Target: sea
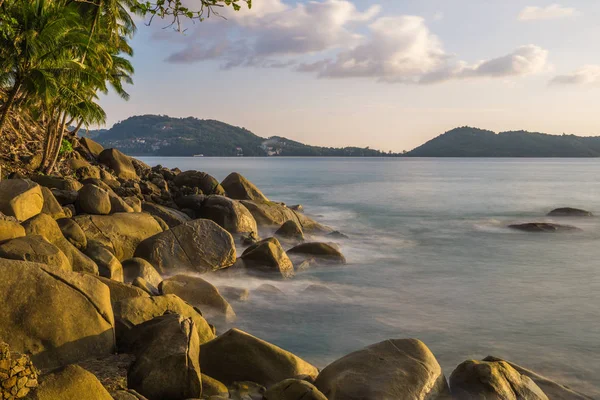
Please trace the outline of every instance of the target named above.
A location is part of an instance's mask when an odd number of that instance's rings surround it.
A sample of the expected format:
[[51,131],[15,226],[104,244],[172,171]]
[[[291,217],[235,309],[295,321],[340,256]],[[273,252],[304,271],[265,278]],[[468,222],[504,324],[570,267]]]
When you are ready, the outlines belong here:
[[[292,352],[321,368],[348,353],[385,339],[419,338],[432,350],[447,376],[463,361],[491,355],[507,359],[589,395],[600,398],[600,159],[428,159],[406,158],[145,158],[146,164],[204,171],[221,180],[235,170],[253,182],[272,200],[303,205],[306,214],[349,236],[345,239],[336,239],[349,263],[344,266],[315,268],[300,272],[289,281],[250,278],[218,278],[203,276],[215,284],[255,289],[266,282],[276,286],[285,294],[279,297],[252,295],[246,303],[232,303],[238,317],[235,326]],[[577,226],[581,231],[553,233],[527,233],[510,230],[506,225],[527,222],[553,222]],[[567,206],[587,209],[599,217],[583,218],[550,218],[545,215],[554,208]],[[333,293],[303,292],[311,283],[327,286]]]

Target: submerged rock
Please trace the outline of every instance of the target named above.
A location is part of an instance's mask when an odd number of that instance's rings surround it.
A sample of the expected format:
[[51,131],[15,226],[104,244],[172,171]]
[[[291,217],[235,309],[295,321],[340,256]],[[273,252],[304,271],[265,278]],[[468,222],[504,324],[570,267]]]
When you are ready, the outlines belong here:
[[434,356],[425,344],[415,339],[398,339],[383,341],[350,354],[332,363],[322,370],[315,382],[315,386],[330,400],[387,400],[410,399],[446,399],[449,395],[449,389],[440,366]]
[[508,226],[510,229],[523,231],[526,232],[550,232],[573,231],[579,231],[580,229],[576,227],[568,225],[563,225],[552,223],[543,223],[533,222],[535,223],[513,224]]
[[452,373],[449,380],[451,389],[453,396],[459,399],[464,399],[483,400],[488,399],[523,400],[548,400],[548,398],[544,393],[529,377],[522,375],[507,363],[503,361],[484,361],[468,360],[459,365]]
[[244,302],[248,300],[250,295],[250,291],[246,288],[242,288],[229,286],[222,286],[218,289],[223,296],[230,301],[239,301]]
[[265,386],[270,386],[283,380],[301,375],[305,375],[315,378],[319,371],[313,366],[300,358],[276,346],[237,329],[232,329],[213,340],[201,346],[201,355],[200,360],[202,372],[222,382],[228,386],[237,381],[250,381]]
[[294,254],[312,257],[318,262],[322,263],[337,264],[346,264],[346,259],[336,246],[328,243],[312,242],[310,243],[304,243],[294,247],[287,252],[290,254]]
[[562,208],[558,208],[551,211],[546,216],[552,216],[557,217],[555,216],[576,217],[590,217],[594,215],[590,212],[582,209],[573,208],[569,207]]

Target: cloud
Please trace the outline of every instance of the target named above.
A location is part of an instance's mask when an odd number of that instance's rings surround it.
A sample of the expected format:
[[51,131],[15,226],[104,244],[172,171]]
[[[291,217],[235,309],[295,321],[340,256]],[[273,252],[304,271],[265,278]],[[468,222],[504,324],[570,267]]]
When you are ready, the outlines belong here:
[[553,4],[546,7],[529,6],[524,8],[519,15],[518,19],[522,21],[545,20],[558,19],[572,17],[580,15],[580,12],[573,8],[564,7],[558,4]]
[[523,46],[504,56],[470,64],[445,51],[441,40],[429,29],[424,18],[410,15],[390,16],[379,16],[381,9],[377,5],[361,12],[349,0],[327,0],[311,1],[289,5],[280,0],[261,0],[251,11],[228,14],[227,20],[213,19],[196,26],[188,34],[184,42],[159,33],[156,38],[170,41],[179,48],[167,57],[167,61],[173,63],[191,63],[212,60],[220,62],[224,69],[239,67],[290,68],[300,72],[312,73],[322,78],[370,78],[381,82],[427,84],[451,80],[484,77],[515,77],[535,73],[544,69],[548,54],[546,50],[533,45]]
[[575,85],[600,85],[600,65],[587,65],[571,73],[564,75],[560,75],[553,78],[550,82],[552,84]]

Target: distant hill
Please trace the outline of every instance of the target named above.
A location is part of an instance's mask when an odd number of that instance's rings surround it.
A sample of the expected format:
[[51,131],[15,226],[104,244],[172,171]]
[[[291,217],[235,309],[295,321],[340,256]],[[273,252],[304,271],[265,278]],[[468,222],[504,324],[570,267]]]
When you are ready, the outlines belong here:
[[367,148],[348,147],[342,148],[332,148],[307,145],[278,136],[267,138],[261,137],[244,128],[237,127],[215,120],[203,120],[195,118],[174,118],[156,115],[145,115],[131,117],[116,124],[108,130],[84,132],[83,135],[92,137],[105,147],[114,147],[129,155],[140,156],[144,155],[167,156],[191,156],[195,155],[212,156],[327,156],[372,157],[392,156],[397,155]]
[[447,132],[404,154],[409,157],[600,157],[600,137],[581,137],[573,135],[552,135],[541,133],[534,133],[523,131],[515,131],[496,133],[490,131],[469,127],[460,127]]

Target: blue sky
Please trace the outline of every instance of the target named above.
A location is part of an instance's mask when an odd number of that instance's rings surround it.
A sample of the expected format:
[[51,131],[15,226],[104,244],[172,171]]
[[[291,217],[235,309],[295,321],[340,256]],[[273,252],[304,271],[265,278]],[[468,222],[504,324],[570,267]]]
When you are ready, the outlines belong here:
[[325,0],[305,1],[255,0],[253,8],[195,24],[187,23],[185,35],[165,28],[165,23],[156,19],[149,28],[140,21],[138,33],[133,41],[136,72],[129,103],[109,95],[101,100],[108,114],[108,126],[131,115],[152,114],[213,119],[245,127],[262,136],[280,135],[311,144],[333,146],[356,145],[398,151],[410,149],[455,126],[470,125],[497,131],[520,129],[558,134],[597,135],[600,116],[600,52],[596,43],[600,33],[600,1],[578,0],[560,2],[532,0],[380,0]]

